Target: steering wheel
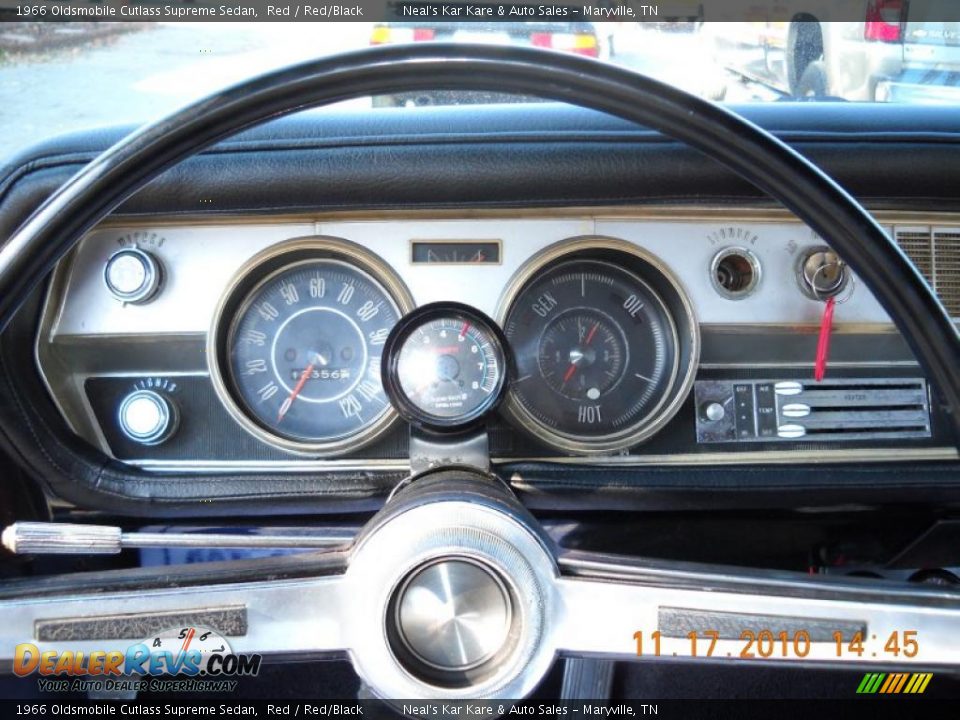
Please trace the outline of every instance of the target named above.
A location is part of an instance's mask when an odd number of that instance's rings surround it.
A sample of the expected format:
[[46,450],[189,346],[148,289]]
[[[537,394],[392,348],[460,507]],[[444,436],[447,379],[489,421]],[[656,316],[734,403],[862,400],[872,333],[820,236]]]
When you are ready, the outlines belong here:
[[[99,578],[97,595],[85,595],[72,584],[24,584],[1,601],[0,655],[13,649],[38,619],[140,616],[217,607],[243,607],[247,632],[231,639],[233,651],[272,654],[345,651],[375,693],[387,698],[448,697],[518,698],[531,693],[557,655],[623,658],[654,654],[648,631],[674,627],[676,638],[664,630],[656,654],[687,646],[689,629],[723,621],[725,627],[768,627],[810,640],[809,659],[867,664],[885,659],[836,654],[832,633],[886,636],[908,627],[924,638],[920,662],[960,666],[960,648],[952,640],[960,624],[958,595],[942,590],[889,587],[644,562],[629,558],[560,551],[506,489],[465,471],[440,470],[398,492],[349,549],[290,561],[296,571],[276,573],[276,560],[246,562],[240,574],[203,568],[164,573],[168,586],[144,573],[132,593],[130,575]],[[827,241],[851,266],[889,314],[913,350],[960,432],[960,336],[938,299],[894,242],[855,200],[807,160],[768,133],[731,112],[633,72],[575,56],[524,48],[426,44],[375,48],[310,62],[259,77],[215,94],[131,134],[88,165],[50,197],[0,249],[0,329],[4,328],[30,293],[86,231],[161,172],[222,139],[263,121],[312,107],[369,95],[439,89],[506,92],[572,103],[653,128],[703,151],[775,198]],[[426,593],[441,597],[453,619],[480,618],[474,626],[464,620],[434,627],[416,599]],[[743,649],[739,638],[721,635],[715,656]],[[77,649],[94,649],[100,641],[79,642]],[[61,594],[54,609],[49,603],[51,588]]]

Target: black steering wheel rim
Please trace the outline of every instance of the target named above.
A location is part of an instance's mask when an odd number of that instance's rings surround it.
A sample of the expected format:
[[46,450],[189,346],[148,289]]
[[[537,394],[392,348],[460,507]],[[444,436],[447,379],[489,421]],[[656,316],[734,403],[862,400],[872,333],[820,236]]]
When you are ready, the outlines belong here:
[[930,379],[952,419],[956,438],[960,437],[960,334],[938,299],[901,250],[864,208],[813,164],[767,132],[726,109],[630,71],[580,57],[536,49],[428,43],[419,45],[378,47],[312,61],[257,77],[216,93],[136,131],[100,155],[48,198],[0,248],[0,332],[5,328],[32,291],[89,229],[158,174],[222,139],[268,120],[309,108],[369,95],[428,90],[476,90],[512,93],[562,101],[603,112],[657,130],[704,152],[776,199],[825,239],[849,264],[892,318]]

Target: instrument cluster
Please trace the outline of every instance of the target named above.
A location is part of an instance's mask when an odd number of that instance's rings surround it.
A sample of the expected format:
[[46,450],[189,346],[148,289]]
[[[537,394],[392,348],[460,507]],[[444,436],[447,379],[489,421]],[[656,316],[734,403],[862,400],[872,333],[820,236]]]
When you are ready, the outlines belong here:
[[[884,311],[815,234],[790,218],[775,216],[721,222],[707,218],[562,215],[551,218],[520,215],[511,218],[356,218],[317,220],[107,223],[91,232],[52,276],[37,338],[37,365],[57,406],[73,432],[118,460],[161,472],[399,470],[408,462],[409,427],[433,433],[485,425],[494,460],[559,459],[571,462],[703,462],[735,457],[742,462],[785,449],[804,453],[803,442],[872,443],[870,453],[894,452],[881,444],[905,439],[927,455],[939,447],[922,386]],[[817,333],[827,297],[837,298],[828,382],[843,382],[842,391],[815,383],[795,397],[783,389],[812,382]],[[894,409],[900,425],[879,424],[877,408]]]
[[316,236],[283,242],[252,258],[234,278],[214,314],[207,347],[212,383],[231,416],[258,440],[288,451],[315,456],[332,456],[367,445],[383,435],[398,416],[433,431],[472,424],[500,404],[512,425],[555,450],[586,454],[628,448],[650,434],[673,414],[691,386],[699,347],[698,328],[688,297],[657,259],[626,243],[604,238],[584,238],[561,242],[531,259],[513,278],[493,321],[477,309],[457,302],[431,303],[413,312],[412,295],[392,269],[364,248],[339,238]]

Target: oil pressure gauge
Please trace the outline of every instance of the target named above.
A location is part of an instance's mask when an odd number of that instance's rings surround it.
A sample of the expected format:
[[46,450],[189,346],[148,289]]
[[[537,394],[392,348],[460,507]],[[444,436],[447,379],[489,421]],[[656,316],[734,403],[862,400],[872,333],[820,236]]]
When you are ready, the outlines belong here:
[[444,302],[424,306],[401,320],[388,337],[383,356],[383,374],[386,391],[399,413],[414,425],[437,431],[463,429],[478,422],[498,404],[508,376],[507,345],[499,328],[481,312],[462,304]]

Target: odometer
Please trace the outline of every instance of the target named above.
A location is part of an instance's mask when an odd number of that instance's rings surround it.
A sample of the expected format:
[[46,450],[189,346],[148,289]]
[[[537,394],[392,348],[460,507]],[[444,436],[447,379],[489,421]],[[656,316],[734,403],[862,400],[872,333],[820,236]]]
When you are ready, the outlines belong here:
[[270,269],[238,299],[219,352],[228,397],[247,427],[267,442],[291,449],[322,453],[360,446],[394,414],[382,387],[380,371],[382,348],[390,332],[402,314],[395,299],[373,275],[352,262],[338,257],[298,258]]
[[636,258],[619,259],[608,253],[598,258],[579,257],[559,260],[532,271],[509,305],[503,326],[516,363],[516,376],[510,388],[506,409],[516,423],[557,449],[588,453],[624,449],[647,437],[674,396],[682,359],[689,368],[690,345],[683,349],[677,324],[660,287],[654,287],[648,277],[657,271],[650,267],[645,277],[635,270]]

